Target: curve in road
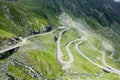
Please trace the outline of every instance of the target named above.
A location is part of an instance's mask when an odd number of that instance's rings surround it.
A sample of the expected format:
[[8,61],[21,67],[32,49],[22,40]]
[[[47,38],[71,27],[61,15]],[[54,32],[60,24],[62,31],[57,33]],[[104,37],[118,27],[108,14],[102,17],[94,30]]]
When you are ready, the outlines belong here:
[[66,50],[68,54],[70,59],[66,62],[71,63],[75,60],[74,59],[73,56],[69,48],[69,46],[75,42],[79,41],[81,39],[77,39],[75,40],[74,40],[70,42],[68,42],[68,44],[66,46]]
[[91,63],[96,66],[100,68],[109,72],[110,72],[120,75],[119,71],[117,69],[117,71],[111,68],[102,66],[96,63],[92,60],[79,50],[79,46],[83,43],[87,41],[87,38],[83,37],[81,39],[82,41],[77,44],[76,47],[77,52],[83,57]]
[[120,75],[120,71],[110,66],[106,63],[105,56],[105,51],[103,51],[102,54],[103,54],[102,57],[103,64],[107,67],[115,72]]
[[110,59],[114,61],[120,61],[120,54],[119,57],[118,59],[114,59],[113,57],[115,54],[115,52],[113,50],[109,56]]
[[12,49],[14,49],[18,47],[23,45],[24,44],[25,44],[28,39],[31,38],[38,36],[45,35],[52,33],[53,33],[54,30],[50,31],[52,32],[49,32],[41,34],[32,35],[22,39],[22,42],[16,44],[16,45],[8,47],[4,49],[0,50],[0,54],[1,54],[8,51]]
[[70,67],[69,63],[65,61],[62,59],[63,55],[63,53],[61,49],[61,38],[64,32],[68,31],[70,28],[71,27],[69,27],[65,29],[59,33],[59,36],[57,42],[57,58],[60,63],[61,63],[63,71],[64,70],[65,70],[69,68],[70,68]]

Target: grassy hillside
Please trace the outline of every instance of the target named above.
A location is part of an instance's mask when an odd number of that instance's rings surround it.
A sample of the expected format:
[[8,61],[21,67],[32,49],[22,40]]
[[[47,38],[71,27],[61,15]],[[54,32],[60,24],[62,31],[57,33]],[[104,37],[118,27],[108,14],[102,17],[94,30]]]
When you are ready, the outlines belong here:
[[[1,1],[1,13],[0,13],[2,17],[1,18],[1,29],[5,30],[6,31],[11,32],[16,35],[20,36],[24,36],[23,35],[21,32],[24,32],[24,35],[28,35],[33,31],[36,30],[42,31],[44,30],[41,30],[42,23],[45,27],[48,26],[57,27],[58,23],[58,16],[64,11],[70,15],[74,16],[78,18],[81,18],[86,19],[87,22],[94,30],[95,28],[94,22],[87,20],[88,16],[90,18],[94,18],[95,20],[96,21],[102,25],[102,26],[107,27],[111,27],[111,25],[115,24],[114,22],[120,23],[119,16],[120,11],[117,9],[119,5],[118,5],[112,0],[107,1],[107,0],[96,1],[92,1],[86,0],[85,1],[79,0],[76,1],[76,0],[69,1],[65,0],[51,0],[53,1],[39,0],[18,0],[14,1],[10,0],[3,1]],[[10,27],[7,26],[9,25]],[[7,1],[9,2],[6,2]],[[84,6],[85,5],[87,6]]]
[[[63,57],[62,57],[65,61],[69,60],[69,56],[65,48],[68,43],[73,40],[80,38],[84,36],[87,38],[87,41],[83,43],[79,46],[79,50],[81,51],[94,62],[100,65],[105,66],[105,65],[102,60],[103,56],[101,52],[105,50],[103,43],[105,42],[113,48],[115,53],[113,57],[114,59],[118,59],[120,55],[120,17],[120,12],[118,9],[119,5],[113,2],[113,0],[4,0],[0,0],[0,47],[5,46],[7,46],[3,43],[8,43],[10,42],[6,40],[17,37],[24,37],[35,34],[35,32],[43,33],[46,32],[48,27],[53,27],[51,28],[56,30],[52,33],[46,35],[42,35],[35,37],[31,38],[15,52],[14,52],[10,55],[9,56],[2,59],[0,59],[0,80],[10,79],[13,80],[18,80],[16,79],[23,80],[38,80],[39,78],[35,76],[35,74],[28,68],[25,67],[27,66],[32,67],[38,74],[42,75],[45,79],[50,80],[58,79],[63,80],[67,80],[71,79],[78,80],[78,79],[85,80],[97,80],[95,79],[102,80],[118,80],[120,79],[119,75],[112,73],[107,72],[100,68],[94,65],[77,52],[75,48],[76,44],[81,41],[78,41],[70,45],[69,47],[74,58],[74,60],[71,66],[68,70],[62,70],[62,66],[58,60],[56,56],[57,56],[57,42],[56,42],[59,36],[58,37],[59,33],[63,30],[56,29],[61,26],[67,28],[67,27],[71,27],[71,29],[65,32],[62,36],[61,40],[61,44],[60,46],[63,53]],[[114,61],[109,58],[109,55],[111,55],[111,51],[106,51],[105,57],[106,63],[120,71],[120,61]],[[15,65],[15,60],[17,64],[19,62],[20,63]]]
[[23,8],[21,8],[13,3],[5,2],[0,2],[0,17],[1,15],[0,20],[0,29],[1,29],[8,32],[13,34],[17,36],[23,36],[21,37],[26,36],[27,36],[31,34],[31,32],[34,32],[36,30],[43,32],[45,27],[49,26],[48,22],[46,20],[39,16],[34,14],[35,13],[31,13]]

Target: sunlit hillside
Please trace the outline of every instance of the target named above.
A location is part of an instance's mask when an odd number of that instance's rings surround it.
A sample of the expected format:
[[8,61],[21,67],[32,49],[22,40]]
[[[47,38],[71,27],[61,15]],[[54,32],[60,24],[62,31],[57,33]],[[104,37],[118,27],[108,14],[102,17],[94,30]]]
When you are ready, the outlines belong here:
[[0,80],[119,80],[120,78],[120,38],[120,14],[119,3],[117,3],[112,0],[4,0],[0,0]]

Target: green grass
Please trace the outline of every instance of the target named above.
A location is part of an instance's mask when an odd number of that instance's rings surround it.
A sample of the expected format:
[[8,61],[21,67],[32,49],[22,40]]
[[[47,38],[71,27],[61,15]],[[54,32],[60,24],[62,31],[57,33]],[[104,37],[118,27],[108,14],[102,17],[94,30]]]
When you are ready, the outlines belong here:
[[[33,62],[37,61],[36,62],[38,63],[34,63],[33,66],[36,70],[42,73],[44,77],[49,78],[53,78],[61,76],[63,72],[61,69],[61,68],[56,59],[52,54],[52,53],[45,51],[33,50],[35,51],[30,52],[30,54],[32,57],[33,58],[34,58]],[[38,66],[39,64],[39,68]]]
[[[43,49],[38,50],[34,50],[31,52],[30,53],[32,56],[34,60],[35,58],[35,61],[38,61],[40,65],[40,67],[38,71],[40,71],[44,74],[43,75],[49,78],[50,77],[56,77],[60,76],[63,72],[61,69],[61,67],[56,58],[56,47],[54,39],[54,34],[48,34],[50,35],[46,35],[34,38],[35,39],[39,40],[40,43],[45,43],[41,45],[43,45]],[[38,64],[37,62],[36,66]]]
[[[93,75],[98,73],[101,72],[103,73],[103,75],[98,77],[93,76],[85,77],[84,76],[80,77],[81,79],[82,80],[86,80],[88,78],[94,80],[96,80],[96,78],[99,80],[104,80],[104,79],[108,80],[112,80],[116,79],[117,80],[119,79],[118,75],[110,73],[111,74],[105,73],[99,68],[92,64],[84,58],[75,50],[75,46],[79,41],[75,43],[70,46],[70,49],[74,57],[74,61],[72,65],[72,73],[76,73],[75,72],[82,74],[83,73],[93,74]],[[105,38],[100,35],[94,34],[94,33],[87,37],[88,39],[88,41],[80,45],[80,47],[79,47],[82,52],[87,56],[93,60],[97,63],[101,65],[103,65],[102,60],[101,62],[102,56],[103,55],[99,52],[103,50],[102,41],[107,39],[105,39]],[[69,58],[67,53],[65,49],[65,44],[70,41],[77,39],[77,38],[81,36],[80,35],[75,29],[71,29],[62,35],[61,45],[63,53],[64,51],[64,55],[63,59],[66,60],[70,59]],[[67,76],[65,76],[63,80],[67,80],[69,78],[74,79],[78,79],[78,76],[70,76],[71,72],[68,71]],[[108,76],[110,75],[114,75],[112,77]],[[118,63],[114,62],[114,65]],[[110,64],[113,64],[111,61]]]
[[[61,69],[61,66],[57,60],[56,57],[56,45],[54,39],[54,34],[51,33],[51,34],[46,35],[33,38],[30,39],[27,44],[22,46],[21,48],[19,52],[13,55],[12,57],[15,58],[19,57],[20,58],[16,60],[23,62],[22,61],[24,62],[22,63],[26,63],[24,64],[31,66],[42,75],[46,78],[48,79],[52,79],[56,78],[60,76],[63,76],[61,75],[65,72]],[[36,44],[36,48],[34,47],[36,49],[32,49],[32,46],[35,46]],[[25,50],[21,50],[21,49],[23,49]]]
[[[41,16],[27,10],[26,8],[20,7],[20,4],[19,6],[9,2],[4,1],[0,1],[0,8],[1,6],[0,11],[0,26],[1,36],[3,33],[3,31],[5,31],[4,33],[6,32],[5,36],[8,33],[15,34],[13,35],[20,36],[24,37],[30,35],[30,33],[31,31],[38,30],[42,33],[44,30],[45,32],[45,28],[50,25],[50,23],[49,25],[50,21],[46,19]],[[8,8],[6,9],[2,8],[5,7],[4,6]],[[9,36],[11,34],[8,34],[8,38]],[[55,17],[51,18],[54,19],[54,18]],[[1,37],[0,39],[2,40]],[[7,17],[8,16],[10,17]]]
[[15,37],[15,35],[13,34],[0,29],[0,40],[4,39],[9,38]]
[[[76,51],[75,46],[76,44],[73,45],[72,44],[70,48],[74,57],[74,61],[75,59],[73,66],[73,68],[76,72],[81,73],[97,73],[101,70],[100,69],[92,64],[84,58]],[[91,65],[91,69],[90,67]],[[78,64],[79,64],[79,65],[78,66]],[[89,65],[89,66],[88,67],[88,65]]]
[[[57,1],[47,1],[45,6],[44,1],[40,0],[41,1],[35,0],[36,1],[30,0],[20,0],[17,5],[9,2],[1,1],[0,4],[0,41],[7,38],[11,38],[16,36],[20,36],[24,37],[29,35],[30,31],[38,30],[42,31],[40,32],[42,33],[46,27],[51,26],[54,28],[61,24],[59,23],[58,16],[63,11],[61,11],[59,6],[62,6],[63,9],[75,19],[77,18],[72,15],[74,15],[81,17],[81,15],[79,16],[79,15],[76,8],[72,10],[73,7],[69,6],[70,10],[67,9],[67,5],[63,3],[60,0],[57,4]],[[56,43],[54,40],[54,36],[58,37],[59,31],[56,31],[55,34],[52,34],[36,37],[28,40],[28,43],[20,47],[20,48],[17,53],[15,53],[11,56],[19,61],[24,63],[27,65],[32,66],[32,67],[46,78],[49,79],[57,78],[61,76],[65,71],[61,70],[61,66],[56,58]],[[99,24],[105,24],[101,20],[99,16],[98,17],[96,12],[94,17],[97,16],[97,18],[94,18],[86,16],[89,12],[85,6],[84,5],[81,9],[80,6],[77,8],[80,8],[84,16],[82,16],[82,20],[83,20],[90,26],[85,26],[88,30],[89,31],[91,32],[88,37],[88,41],[80,45],[79,49],[87,56],[93,60],[97,63],[103,65],[102,61],[101,60],[102,56],[100,52],[100,51],[104,50],[102,45],[102,41],[108,41],[112,44],[116,51],[115,58],[118,58],[118,56],[120,52],[120,48],[119,44],[120,40],[120,37],[115,34],[119,35],[120,25],[116,23],[112,24],[111,27],[113,29],[113,34],[109,33],[112,32],[111,29],[110,29],[103,31],[106,28],[101,28],[103,27]],[[67,80],[68,77],[72,79],[73,78],[77,79],[78,77],[74,76],[70,76],[70,73],[74,73],[76,72],[82,74],[82,73],[95,74],[101,72],[103,72],[103,75],[97,78],[93,76],[87,77],[81,76],[81,80],[85,80],[89,78],[93,80],[116,80],[120,79],[118,75],[111,73],[104,73],[101,69],[95,66],[81,56],[75,49],[77,42],[74,44],[70,45],[70,49],[74,57],[74,61],[70,70],[71,71],[66,71],[67,75],[63,80]],[[61,47],[64,54],[63,58],[64,60],[68,60],[69,59],[68,54],[65,49],[65,45],[66,43],[79,38],[81,36],[83,36],[82,32],[79,32],[75,29],[71,29],[62,35],[61,43]],[[8,67],[8,72],[13,75],[13,76],[18,77],[21,79],[31,80],[33,78],[30,76],[26,75],[27,70],[24,67],[20,66],[14,66],[13,64],[9,64]],[[120,63],[118,62],[113,61],[108,58],[109,53],[106,53],[106,62],[110,65],[118,69],[120,69],[119,64],[120,66]],[[2,9],[3,6],[7,6],[7,9],[8,7],[10,13],[7,15],[10,15],[10,18],[5,17],[4,9]],[[3,64],[9,61],[2,59],[4,60],[0,60],[0,64]],[[79,6],[79,3],[76,3],[76,0],[72,2]],[[82,5],[85,3],[80,3],[80,5]],[[71,2],[70,0],[70,2],[67,3],[71,3]]]
[[66,52],[65,45],[68,43],[66,42],[70,42],[74,40],[79,38],[80,37],[79,32],[78,34],[76,29],[70,29],[70,30],[63,34],[61,40],[61,48],[64,54],[63,58],[64,60],[68,60],[69,58],[68,53]]
[[[102,54],[101,54],[99,49],[95,46],[93,45],[89,39],[88,37],[88,41],[87,41],[84,43],[80,45],[80,49],[84,54],[97,63],[102,64],[101,58],[102,60]],[[93,40],[94,40],[94,39],[93,38]],[[99,58],[101,59],[98,59]]]
[[16,78],[20,79],[31,80],[31,79],[38,80],[37,78],[33,78],[32,76],[27,75],[29,71],[27,69],[25,74],[25,68],[21,66],[17,65],[19,66],[12,65],[14,64],[9,64],[8,67],[7,72],[8,70],[8,73]]
[[[70,49],[74,57],[74,62],[73,62],[71,70],[73,72],[68,71],[67,75],[63,78],[63,80],[74,79],[78,79],[78,76],[76,75],[72,76],[69,74],[74,74],[76,72],[79,74],[83,74],[85,73],[94,75],[98,73],[102,73],[102,76],[94,77],[96,76],[90,76],[86,77],[84,76],[80,76],[80,78],[81,80],[85,80],[89,78],[89,79],[96,80],[96,79],[101,80],[118,80],[119,78],[119,76],[115,74],[111,73],[105,73],[99,68],[92,64],[84,58],[75,50],[75,46],[79,41],[75,43],[71,45],[70,44]],[[96,57],[100,57],[101,58],[102,56],[100,52],[99,52],[102,46],[101,43],[102,41],[93,37],[89,36],[91,37],[88,37],[88,40],[90,40],[86,42],[81,45],[80,46],[80,50],[82,50],[85,55],[93,59],[95,62],[100,64],[103,65],[101,61],[102,60],[97,60]],[[74,40],[74,38],[76,39],[78,36],[76,30],[72,29],[71,30],[65,33],[62,37],[62,46],[63,53],[64,52],[67,52],[63,50],[66,50],[64,49],[63,48],[65,48],[64,44],[65,45],[68,41],[70,41]],[[73,38],[71,40],[69,37],[69,36]],[[67,56],[68,56],[67,53],[65,53],[66,55]],[[98,40],[98,44],[97,42]],[[91,53],[88,53],[89,52]]]
[[107,64],[117,69],[118,70],[120,70],[120,66],[118,65],[120,65],[120,61],[114,61],[109,58],[110,53],[108,52],[106,52],[106,60]]
[[[84,73],[91,73],[95,74],[101,71],[100,69],[89,62],[80,55],[75,49],[75,44],[79,42],[79,41],[75,43],[70,46],[70,49],[74,57],[74,61],[72,65],[72,68],[71,68],[74,74],[76,72],[81,74]],[[71,29],[62,35],[61,46],[62,50],[64,53],[64,57],[63,58],[64,60],[68,60],[68,58],[69,60],[68,55],[65,49],[65,45],[66,43],[74,40],[79,38],[81,36],[76,29]],[[69,73],[68,73],[64,80],[67,80],[68,76],[69,78],[73,78],[69,76],[71,74]],[[91,69],[90,67],[91,65]]]
[[[75,47],[76,43],[78,43],[78,42],[75,43],[70,46],[70,50],[71,50],[74,57],[74,61],[72,65],[72,70],[74,74],[76,72],[81,74],[85,73],[90,74],[94,74],[92,75],[102,72],[102,76],[97,77],[93,76],[89,76],[87,77],[83,76],[79,76],[81,80],[85,80],[89,78],[89,79],[96,80],[96,79],[99,80],[119,80],[120,77],[118,75],[111,73],[105,73],[99,68],[95,66],[88,61],[79,54],[75,49]],[[81,46],[80,51],[82,47],[84,50],[82,50],[84,54],[85,53],[88,57],[90,57],[96,62],[102,65],[103,65],[101,61],[100,59],[100,61],[95,59],[96,56],[100,56],[101,58],[101,55],[99,51],[100,50],[91,50],[94,49],[94,48],[89,45],[89,47],[87,47],[87,44],[91,44],[87,42],[85,43],[84,43],[80,46],[80,48]],[[76,76],[70,76],[69,72],[68,75],[62,80],[66,80],[71,78],[72,79],[78,79],[78,78],[77,74]],[[86,53],[89,52],[90,50],[91,54]],[[109,63],[108,61],[109,64],[114,64],[111,62]],[[87,48],[84,48],[85,45]],[[116,64],[116,62],[113,63]],[[90,47],[91,49],[88,48]],[[114,65],[113,67],[115,67]]]

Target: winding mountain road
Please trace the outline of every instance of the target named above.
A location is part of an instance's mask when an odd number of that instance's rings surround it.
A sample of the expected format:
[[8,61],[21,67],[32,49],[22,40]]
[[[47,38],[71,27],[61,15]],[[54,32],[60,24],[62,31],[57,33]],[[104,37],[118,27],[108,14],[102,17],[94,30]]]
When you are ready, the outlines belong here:
[[103,54],[102,57],[103,64],[107,67],[112,70],[116,73],[120,75],[120,71],[110,66],[106,63],[105,56],[105,51],[103,51],[102,54]]
[[[27,37],[23,39],[22,38],[22,42],[20,42],[13,46],[11,46],[7,48],[0,50],[0,54],[4,54],[3,53],[16,48],[21,46],[26,43],[26,41],[30,38],[37,37],[38,36],[47,35],[51,33],[53,33],[54,30],[50,31],[52,32],[49,32],[41,34],[32,35]],[[34,75],[35,76],[39,78],[39,80],[44,80],[43,76],[41,75],[30,66],[24,64],[15,60],[11,58],[9,58],[14,64],[18,64],[19,65],[24,66],[30,70]]]
[[75,42],[79,41],[81,39],[78,39],[74,40],[70,42],[66,45],[66,50],[68,54],[69,58],[70,59],[66,62],[72,64],[74,60],[73,56],[69,48],[69,46]]
[[[60,63],[61,63],[63,71],[64,70],[65,70],[71,67],[72,62],[73,64],[74,59],[72,54],[69,48],[70,45],[77,41],[81,41],[77,44],[76,43],[76,47],[75,47],[78,53],[87,60],[94,65],[100,68],[109,72],[110,72],[120,75],[120,71],[108,65],[107,64],[105,60],[105,51],[102,52],[102,58],[103,64],[106,66],[102,66],[96,63],[92,60],[79,50],[79,46],[83,43],[87,41],[87,40],[86,36],[84,36],[79,39],[77,39],[68,43],[65,48],[66,48],[67,54],[68,52],[69,60],[68,61],[64,61],[63,58],[63,53],[61,49],[61,38],[64,33],[70,29],[70,27],[66,28],[64,30],[59,33],[59,36],[57,42],[57,58]],[[22,42],[19,43],[13,46],[0,50],[0,54],[1,54],[10,50],[18,47],[21,46],[26,43],[26,42],[29,38],[38,37],[36,36],[46,35],[52,33],[53,33],[54,30],[50,31],[52,32],[48,32],[46,33],[40,34],[29,36],[27,37],[22,39]],[[113,57],[115,53],[114,52],[110,52],[113,53],[108,57],[114,61],[120,61],[120,58],[117,60],[113,58]],[[34,71],[31,67],[27,66],[25,67],[29,68],[31,71],[35,72]]]
[[[92,60],[79,50],[79,46],[83,43],[87,41],[87,38],[83,37],[81,39],[82,41],[77,44],[76,47],[77,52],[87,60],[90,62],[94,65],[100,68],[109,72],[110,72],[120,75],[120,72],[117,70],[107,65],[105,61],[103,60],[106,66],[106,67],[100,65],[96,63]],[[103,58],[105,58],[105,55],[103,55]]]
[[52,33],[53,33],[54,30],[50,31],[52,32],[49,32],[41,34],[32,35],[22,39],[22,42],[20,42],[13,46],[8,47],[4,49],[0,50],[0,54],[1,54],[8,51],[16,48],[23,45],[24,44],[25,44],[28,39],[31,38],[38,36],[46,35]]
[[69,48],[70,45],[77,41],[81,40],[82,41],[75,45],[77,46],[75,47],[78,53],[81,55],[90,62],[94,65],[100,68],[109,72],[110,72],[120,75],[120,71],[115,69],[115,68],[112,67],[108,65],[107,64],[105,61],[105,56],[103,52],[103,60],[102,58],[103,64],[106,66],[102,66],[96,63],[92,60],[79,50],[79,46],[83,43],[87,41],[87,40],[86,36],[84,36],[79,39],[73,40],[75,41],[68,42],[68,44],[66,46],[66,50],[68,54],[69,58],[69,60],[67,61],[65,61],[61,58],[63,58],[63,53],[61,49],[61,45],[59,44],[61,44],[61,40],[62,34],[70,29],[71,28],[68,28],[64,29],[64,30],[60,32],[59,37],[57,43],[57,57],[58,61],[62,64],[62,69],[66,70],[66,69],[70,68],[72,63],[73,63],[74,59],[72,54]]
[[105,41],[103,41],[102,44],[104,48],[105,53],[107,51],[111,53],[109,56],[110,59],[114,61],[120,61],[120,54],[118,59],[114,59],[115,51],[115,50],[112,46],[112,45]]
[[114,61],[120,61],[120,54],[119,57],[118,59],[114,59],[113,57],[115,54],[114,50],[113,52],[112,50],[111,53],[109,56],[110,59]]
[[[69,27],[65,29],[59,33],[59,37],[57,41],[57,58],[60,63],[61,63],[63,71],[64,70],[65,70],[69,68],[70,68],[70,63],[66,61],[63,60],[63,53],[61,49],[61,38],[63,34],[64,33],[70,29],[70,27]],[[70,56],[71,58],[71,55]],[[71,62],[71,61],[70,60],[70,62]]]

